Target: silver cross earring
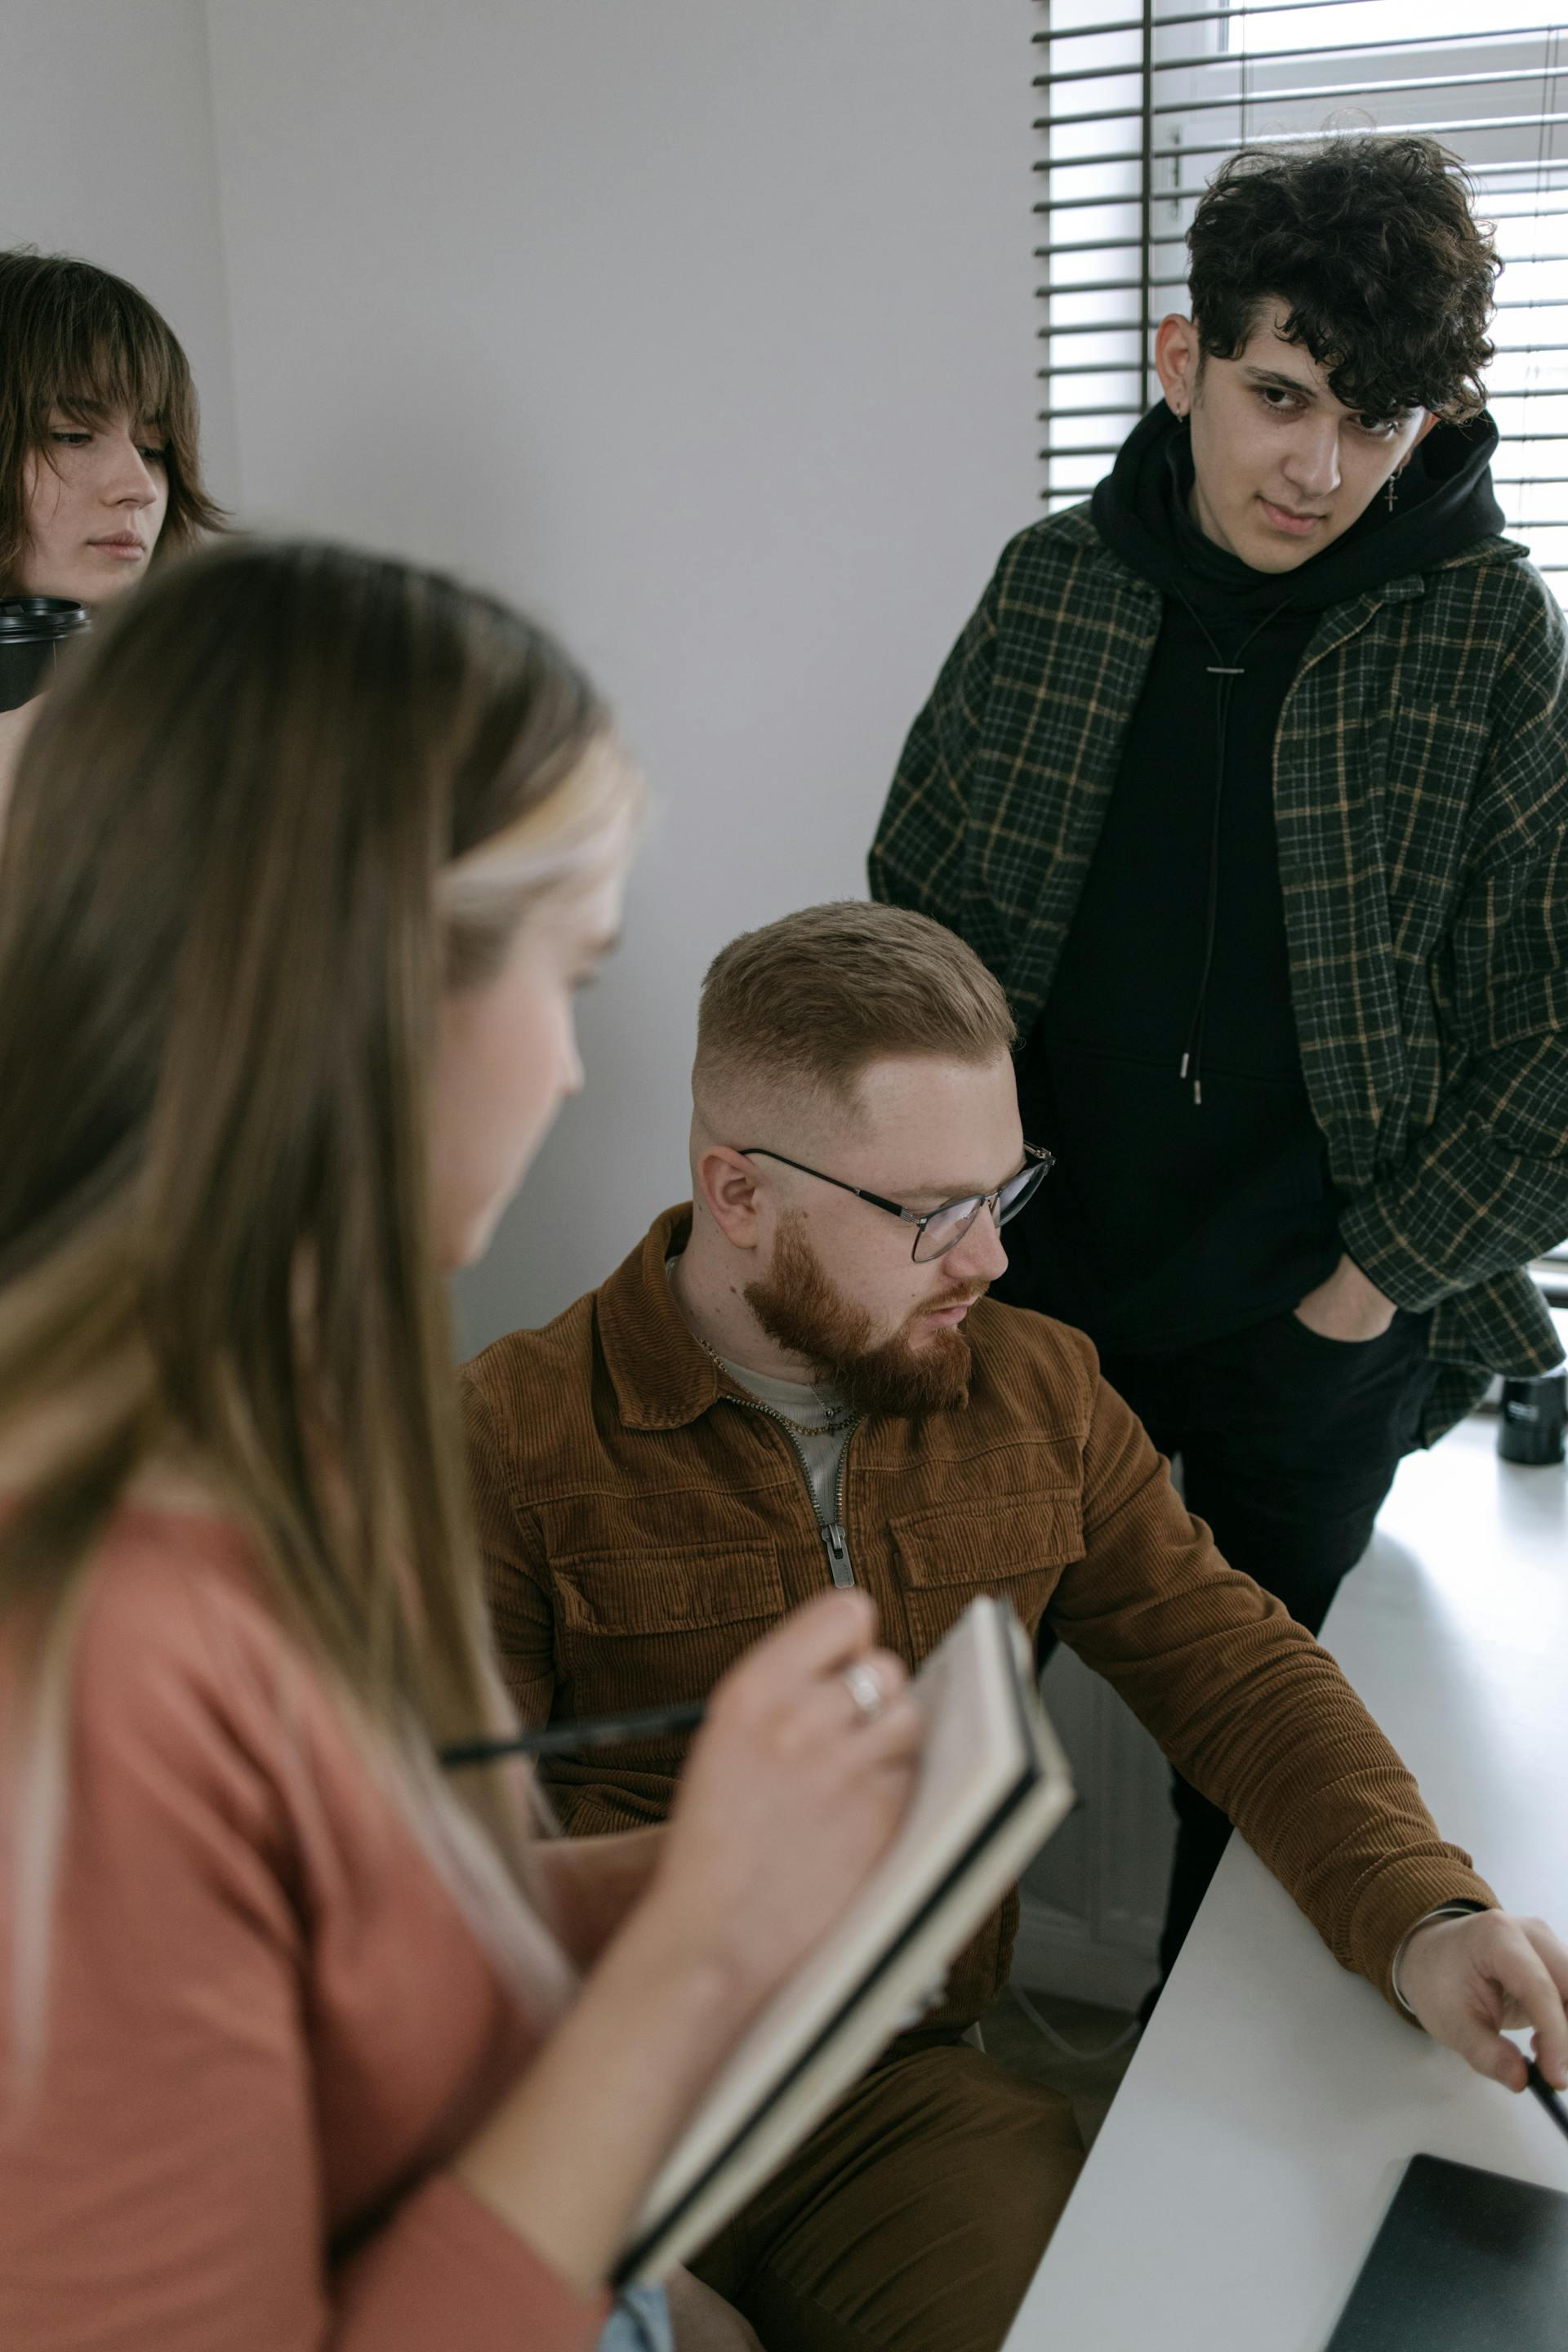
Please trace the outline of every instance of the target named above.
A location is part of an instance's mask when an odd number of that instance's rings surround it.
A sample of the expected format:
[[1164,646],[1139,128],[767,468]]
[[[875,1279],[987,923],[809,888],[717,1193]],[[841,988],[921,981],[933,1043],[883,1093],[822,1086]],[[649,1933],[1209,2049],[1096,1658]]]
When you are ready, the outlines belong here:
[[1394,511],[1397,491],[1397,483],[1404,467],[1398,467],[1388,478],[1385,494],[1388,510],[1391,515]]

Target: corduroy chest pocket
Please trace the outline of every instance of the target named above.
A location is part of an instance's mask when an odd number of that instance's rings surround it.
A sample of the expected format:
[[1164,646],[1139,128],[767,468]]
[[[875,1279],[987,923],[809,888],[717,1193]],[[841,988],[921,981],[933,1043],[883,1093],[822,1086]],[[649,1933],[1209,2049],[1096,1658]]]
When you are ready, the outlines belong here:
[[1080,1498],[1076,1488],[1049,1489],[1032,1496],[936,1507],[891,1520],[889,1528],[905,1591],[903,1595],[916,1651],[923,1654],[941,1640],[975,1596],[987,1593],[1010,1601],[1032,1636],[1065,1566],[1084,1556]]
[[573,1711],[582,1717],[705,1696],[728,1666],[784,1615],[786,1602],[774,1548],[770,1542],[689,1544],[668,1551],[649,1547],[582,1553],[552,1563],[557,1603],[556,1634],[562,1671],[573,1686]]

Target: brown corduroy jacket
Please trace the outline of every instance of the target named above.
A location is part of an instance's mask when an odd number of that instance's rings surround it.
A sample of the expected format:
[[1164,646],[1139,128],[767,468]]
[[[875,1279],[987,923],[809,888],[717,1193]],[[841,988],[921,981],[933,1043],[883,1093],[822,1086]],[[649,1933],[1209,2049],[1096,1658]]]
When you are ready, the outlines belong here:
[[[1346,1965],[1389,1994],[1389,1966],[1403,1934],[1426,1912],[1448,1900],[1496,1901],[1460,1851],[1441,1840],[1414,1782],[1329,1655],[1256,1583],[1226,1565],[1204,1523],[1188,1516],[1142,1424],[1099,1376],[1094,1349],[1083,1335],[1028,1311],[982,1300],[969,1316],[974,1365],[967,1406],[917,1421],[871,1417],[855,1428],[845,1455],[842,1516],[856,1578],[876,1601],[886,1643],[915,1668],[978,1592],[1006,1597],[1033,1637],[1047,1612],[1056,1633],[1119,1692],[1183,1772],[1231,1818]],[[533,1724],[701,1697],[751,1643],[830,1580],[807,1481],[787,1432],[724,1376],[689,1334],[665,1276],[666,1255],[684,1245],[690,1213],[669,1210],[607,1282],[543,1328],[508,1335],[465,1367],[462,1387],[477,1511],[500,1653],[520,1715]],[[646,1825],[669,1811],[685,1743],[665,1739],[552,1769],[550,1786],[567,1827],[582,1835]],[[955,1963],[938,2022],[961,2026],[982,2013],[1005,1981],[1017,1918],[1014,1896]]]

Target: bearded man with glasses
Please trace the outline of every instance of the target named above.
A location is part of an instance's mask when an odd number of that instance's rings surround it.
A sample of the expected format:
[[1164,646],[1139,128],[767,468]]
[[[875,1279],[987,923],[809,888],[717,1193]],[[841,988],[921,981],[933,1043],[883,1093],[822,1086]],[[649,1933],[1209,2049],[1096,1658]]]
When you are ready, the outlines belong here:
[[[863,1585],[877,1601],[883,1641],[916,1669],[979,1592],[1009,1599],[1036,1643],[1058,1636],[1113,1684],[1182,1770],[1235,1821],[1342,1959],[1457,2048],[1480,1969],[1544,1981],[1536,1927],[1506,1919],[1463,1853],[1442,1843],[1414,1784],[1331,1660],[1278,1601],[1226,1564],[1081,1332],[984,1296],[1007,1265],[1001,1228],[1032,1204],[1050,1160],[1021,1130],[1006,998],[973,950],[912,909],[850,902],[808,909],[731,942],[705,980],[694,1078],[691,1204],[666,1211],[610,1279],[543,1329],[513,1332],[471,1362],[462,1381],[479,1525],[502,1664],[525,1724],[569,1721],[698,1701],[764,1630],[829,1582]],[[692,2267],[777,2351],[990,2352],[1005,2333],[1082,2160],[1070,2103],[994,2065],[963,2038],[1005,1985],[1017,1916],[1013,1897],[957,1959],[940,1998]],[[662,1821],[676,1797],[684,1742],[672,1733],[551,1765],[551,1795],[574,1836],[636,1831]],[[1420,1928],[1419,1958],[1395,1980],[1402,1947]],[[1568,1954],[1541,1928],[1565,1985]]]

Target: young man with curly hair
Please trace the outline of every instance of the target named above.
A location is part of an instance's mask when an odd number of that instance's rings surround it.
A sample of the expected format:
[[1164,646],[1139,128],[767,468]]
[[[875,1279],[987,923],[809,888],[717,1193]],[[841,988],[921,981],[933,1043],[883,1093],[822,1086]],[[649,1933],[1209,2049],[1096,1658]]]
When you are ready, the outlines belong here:
[[[1164,400],[1138,425],[1091,499],[1016,538],[911,730],[870,856],[872,892],[956,929],[1004,982],[1019,1026],[1023,1127],[1058,1159],[1049,1207],[1027,1225],[995,1295],[1079,1325],[1163,1452],[1183,1456],[1186,1497],[1223,1549],[1314,1632],[1364,1546],[1402,1453],[1441,1433],[1497,1373],[1540,1374],[1563,1355],[1526,1262],[1568,1233],[1568,729],[1559,606],[1502,527],[1489,467],[1499,437],[1479,387],[1498,262],[1453,159],[1427,139],[1362,136],[1232,158],[1198,204],[1189,236],[1191,313],[1163,320],[1154,352]],[[1231,1827],[1225,1815],[1178,1782],[1178,1849],[1162,1960],[1173,1959]]]

